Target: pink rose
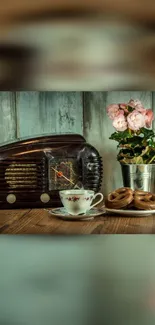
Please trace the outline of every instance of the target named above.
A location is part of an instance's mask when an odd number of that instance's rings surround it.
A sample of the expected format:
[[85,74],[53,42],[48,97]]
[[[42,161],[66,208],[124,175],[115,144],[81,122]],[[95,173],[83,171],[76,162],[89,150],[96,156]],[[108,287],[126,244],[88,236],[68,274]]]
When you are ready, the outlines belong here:
[[143,108],[143,106],[140,100],[136,99],[136,100],[131,99],[128,104],[129,105],[133,107],[134,108],[137,106],[142,106]]
[[132,130],[136,131],[143,127],[145,127],[145,116],[136,110],[134,110],[134,111],[130,113],[127,117],[128,127]]
[[128,113],[127,106],[127,104],[122,103],[120,105],[119,103],[119,107],[125,112]]
[[145,119],[145,123],[147,128],[150,128],[152,124],[152,122],[154,119],[154,115],[152,110],[150,109],[146,109],[143,115],[144,115]]
[[137,111],[142,113],[145,109],[141,102],[142,101],[136,100],[130,100],[128,104],[132,107],[136,109]]
[[135,109],[139,112],[143,114],[145,112],[145,108],[141,105],[136,105]]
[[135,107],[138,106],[143,106],[140,100],[136,99],[135,101],[134,99],[134,103]]
[[117,131],[125,131],[127,128],[127,122],[125,116],[121,113],[116,117],[115,118],[113,121],[113,125],[114,127]]
[[119,115],[120,111],[119,109],[119,105],[113,104],[112,104],[108,106],[107,109],[107,113],[110,119],[113,120],[114,120],[115,117]]
[[135,108],[135,102],[132,98],[128,103],[128,105],[134,108]]

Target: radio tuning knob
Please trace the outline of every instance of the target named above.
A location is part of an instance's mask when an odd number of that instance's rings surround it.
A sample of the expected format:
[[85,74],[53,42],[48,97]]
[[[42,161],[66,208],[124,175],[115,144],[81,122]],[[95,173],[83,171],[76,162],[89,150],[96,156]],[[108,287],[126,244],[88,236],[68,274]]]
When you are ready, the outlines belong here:
[[43,193],[40,197],[41,202],[46,203],[48,203],[50,201],[50,197],[47,193]]
[[7,195],[6,199],[9,204],[11,204],[15,203],[16,199],[16,196],[14,194],[10,194],[8,195]]

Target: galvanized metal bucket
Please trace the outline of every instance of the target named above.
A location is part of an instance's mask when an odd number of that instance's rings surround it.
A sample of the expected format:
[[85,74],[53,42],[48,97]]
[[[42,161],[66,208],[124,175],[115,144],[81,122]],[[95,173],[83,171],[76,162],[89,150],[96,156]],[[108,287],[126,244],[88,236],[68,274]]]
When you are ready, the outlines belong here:
[[134,190],[138,190],[149,191],[155,193],[155,164],[130,164],[121,164],[122,174],[124,187],[129,187],[133,189]]

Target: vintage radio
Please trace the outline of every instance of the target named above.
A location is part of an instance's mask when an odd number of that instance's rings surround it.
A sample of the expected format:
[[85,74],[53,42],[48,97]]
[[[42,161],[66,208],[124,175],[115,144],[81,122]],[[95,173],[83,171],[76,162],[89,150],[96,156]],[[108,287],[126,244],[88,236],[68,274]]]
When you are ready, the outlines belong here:
[[69,189],[82,186],[86,189],[90,189],[96,192],[99,191],[102,179],[102,160],[97,150],[92,146],[86,143],[85,139],[81,135],[71,134],[67,134],[63,135],[54,135],[38,137],[24,140],[4,145],[0,147],[0,209],[27,208],[37,208],[61,206],[59,195],[59,191],[63,189]]

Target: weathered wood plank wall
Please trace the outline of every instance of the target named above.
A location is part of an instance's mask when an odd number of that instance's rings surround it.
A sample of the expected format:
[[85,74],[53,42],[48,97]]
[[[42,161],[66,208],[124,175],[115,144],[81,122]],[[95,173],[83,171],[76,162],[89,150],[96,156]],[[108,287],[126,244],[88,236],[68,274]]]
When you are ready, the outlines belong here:
[[14,140],[16,137],[16,119],[15,100],[15,94],[11,92],[0,92],[0,143]]
[[32,136],[49,133],[63,133],[70,132],[83,134],[83,114],[82,97],[82,93],[78,92],[17,92],[16,95],[17,124],[17,137],[19,138],[28,136]]
[[121,170],[119,164],[116,160],[117,150],[115,141],[109,140],[110,135],[114,130],[112,124],[106,113],[106,106],[112,103],[125,102],[132,98],[141,100],[147,108],[151,108],[155,111],[155,93],[150,91],[122,91],[100,92],[37,92],[0,92],[0,144],[6,141],[10,141],[23,137],[54,133],[66,133],[70,132],[84,134],[86,140],[98,149],[103,158],[104,168],[104,178],[102,187],[102,191],[106,194],[115,188],[122,186]]
[[44,134],[74,132],[75,133],[83,134],[83,115],[82,92],[33,92],[0,92],[0,143],[17,139],[24,137]]

